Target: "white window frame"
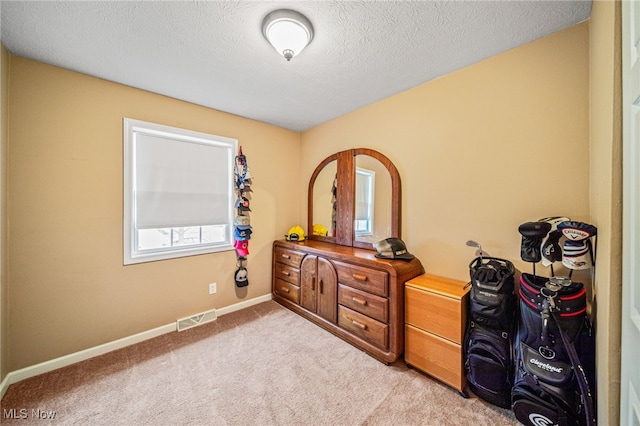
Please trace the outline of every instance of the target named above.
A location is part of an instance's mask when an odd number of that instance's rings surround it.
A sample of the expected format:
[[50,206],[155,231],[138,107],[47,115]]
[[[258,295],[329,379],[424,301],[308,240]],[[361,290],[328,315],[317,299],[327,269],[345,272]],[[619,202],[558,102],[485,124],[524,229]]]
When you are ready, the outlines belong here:
[[[123,188],[123,233],[124,261],[125,265],[190,256],[209,253],[234,250],[233,243],[234,196],[233,189],[233,163],[238,147],[238,140],[230,138],[187,130],[128,118],[123,119],[123,157],[124,161]],[[191,143],[223,149],[229,166],[228,204],[229,208],[227,214],[225,241],[221,242],[186,246],[176,246],[157,249],[137,250],[137,239],[135,185],[136,184],[135,157],[136,136],[140,134],[159,137],[179,142]]]
[[[366,214],[366,229],[362,230],[356,230],[359,228],[358,219],[354,219],[354,232],[356,236],[364,236],[373,235],[374,223],[374,205],[375,183],[375,171],[358,167],[356,169],[356,174],[364,177],[366,185],[362,188],[359,188],[356,184],[356,192],[363,191],[365,197],[367,206],[365,214]],[[356,203],[358,202],[358,198],[361,194],[356,193]]]

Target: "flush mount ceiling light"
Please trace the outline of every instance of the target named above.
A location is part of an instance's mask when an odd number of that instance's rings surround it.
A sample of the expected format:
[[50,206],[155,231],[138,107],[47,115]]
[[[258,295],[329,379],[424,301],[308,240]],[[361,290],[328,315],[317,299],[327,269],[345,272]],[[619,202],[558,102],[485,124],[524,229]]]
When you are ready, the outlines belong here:
[[295,11],[286,9],[280,9],[270,13],[263,19],[263,35],[268,40],[278,53],[285,57],[289,61],[298,54],[310,43],[313,38],[313,28],[309,20],[303,15]]

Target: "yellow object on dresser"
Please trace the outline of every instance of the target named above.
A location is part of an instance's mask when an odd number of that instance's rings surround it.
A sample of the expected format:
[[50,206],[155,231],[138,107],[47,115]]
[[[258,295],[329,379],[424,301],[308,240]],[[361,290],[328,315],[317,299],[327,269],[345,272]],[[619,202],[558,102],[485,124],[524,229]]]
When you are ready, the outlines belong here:
[[428,274],[423,274],[405,282],[405,363],[414,367],[457,389],[463,396],[466,383],[463,362],[463,341],[467,318],[469,288],[465,288],[465,282]]

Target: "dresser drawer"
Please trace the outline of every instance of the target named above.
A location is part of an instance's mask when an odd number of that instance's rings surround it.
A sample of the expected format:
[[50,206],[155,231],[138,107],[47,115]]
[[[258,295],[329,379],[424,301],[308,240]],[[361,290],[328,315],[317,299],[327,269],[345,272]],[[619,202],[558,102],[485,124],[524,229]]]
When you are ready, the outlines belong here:
[[366,268],[335,261],[334,263],[336,267],[338,275],[338,281],[343,284],[381,296],[388,296],[388,274],[385,272]]
[[404,356],[406,363],[413,366],[461,391],[465,388],[465,378],[463,373],[462,358],[462,349],[461,345],[455,344],[448,340],[439,337],[407,324],[405,327],[405,352]]
[[286,281],[276,278],[274,281],[274,286],[273,291],[280,296],[285,298],[299,305],[300,293],[299,287],[292,284]]
[[340,284],[338,285],[338,303],[358,312],[385,323],[388,323],[388,299],[365,292]]
[[276,261],[274,268],[274,276],[283,280],[291,283],[297,286],[301,285],[300,284],[300,270],[292,266],[277,262]]
[[426,331],[436,334],[453,342],[458,344],[462,343],[464,332],[466,313],[466,304],[461,302],[461,300],[448,297],[438,294],[406,286],[405,289],[405,322]]
[[305,253],[288,249],[281,247],[275,247],[275,261],[292,266],[296,268],[300,267],[301,262],[305,255]]
[[388,348],[388,342],[389,326],[338,304],[338,325],[342,328],[370,343],[381,348]]

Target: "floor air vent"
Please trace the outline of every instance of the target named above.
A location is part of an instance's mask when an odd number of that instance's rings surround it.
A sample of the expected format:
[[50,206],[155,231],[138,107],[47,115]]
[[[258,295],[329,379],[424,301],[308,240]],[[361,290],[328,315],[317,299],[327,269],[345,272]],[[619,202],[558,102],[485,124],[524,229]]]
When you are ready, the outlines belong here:
[[213,310],[208,311],[185,318],[179,319],[177,321],[177,330],[181,331],[201,325],[205,324],[217,319],[216,312],[214,308]]

